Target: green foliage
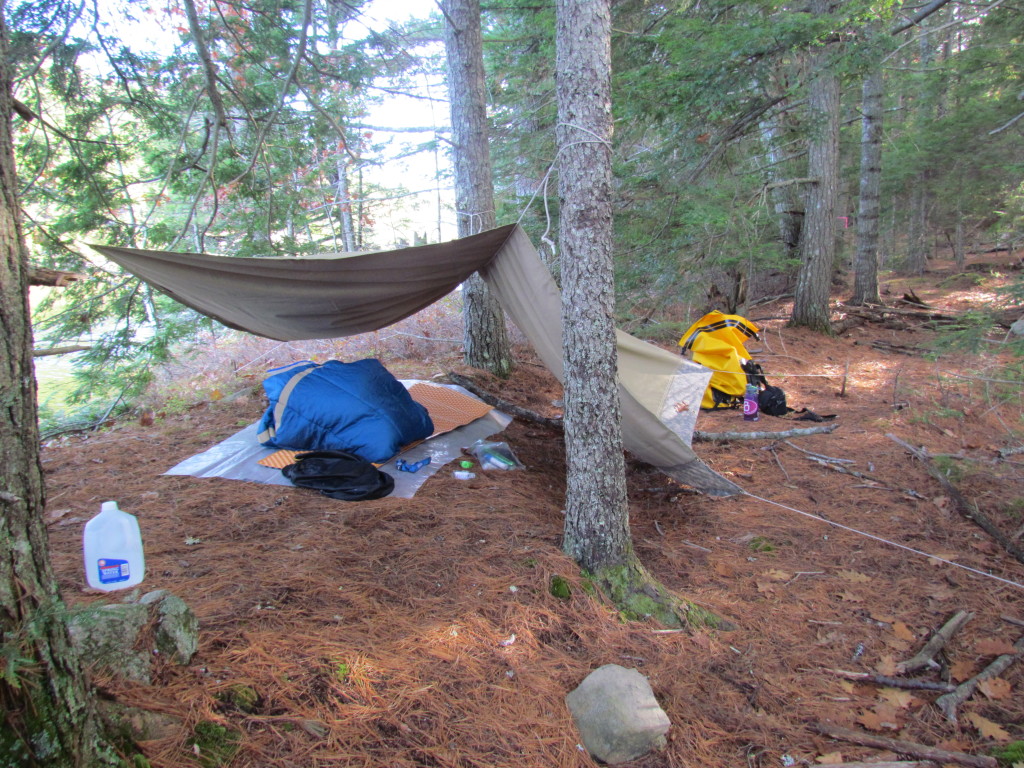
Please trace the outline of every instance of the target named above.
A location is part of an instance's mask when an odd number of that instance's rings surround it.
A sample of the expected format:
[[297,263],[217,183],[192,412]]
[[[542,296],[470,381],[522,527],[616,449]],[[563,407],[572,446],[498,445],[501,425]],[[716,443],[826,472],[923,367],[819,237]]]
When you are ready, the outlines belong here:
[[556,574],[551,576],[549,587],[549,591],[551,595],[559,599],[566,600],[570,598],[571,594],[571,589],[568,581],[563,577]]
[[1024,741],[1018,740],[994,747],[989,754],[997,760],[1001,766],[1012,766],[1024,762]]
[[748,547],[751,551],[759,553],[770,553],[776,551],[776,545],[767,538],[760,536],[754,536],[748,544]]
[[241,734],[230,727],[209,721],[199,721],[193,731],[193,743],[199,764],[205,768],[221,768],[230,764],[240,746]]

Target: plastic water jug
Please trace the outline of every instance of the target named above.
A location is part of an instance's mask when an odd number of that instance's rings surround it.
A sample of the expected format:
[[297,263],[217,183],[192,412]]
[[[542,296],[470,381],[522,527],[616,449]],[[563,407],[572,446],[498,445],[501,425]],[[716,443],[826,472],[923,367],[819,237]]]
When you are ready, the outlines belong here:
[[85,570],[88,584],[95,589],[110,591],[132,587],[143,581],[145,568],[143,546],[139,525],[135,517],[119,509],[116,501],[107,501],[102,504],[100,513],[87,522],[83,536],[83,546]]

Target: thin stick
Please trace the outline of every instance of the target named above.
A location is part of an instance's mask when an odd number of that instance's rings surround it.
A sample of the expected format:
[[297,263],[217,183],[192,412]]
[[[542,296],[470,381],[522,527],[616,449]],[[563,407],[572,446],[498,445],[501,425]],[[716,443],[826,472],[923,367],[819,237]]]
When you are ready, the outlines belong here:
[[850,364],[848,359],[845,364],[844,373],[841,386],[841,390],[839,394],[840,397],[845,397]]
[[902,678],[836,669],[824,669],[824,671],[847,680],[872,683],[884,686],[907,689],[951,692],[956,688],[955,684],[910,678]]
[[892,434],[886,436],[907,450],[924,465],[928,473],[942,486],[944,491],[951,497],[957,510],[960,515],[984,530],[1012,556],[1019,562],[1024,563],[1024,551],[1013,542],[983,513],[975,506],[970,505],[960,492],[952,484],[949,480],[932,462],[926,449],[913,447]]
[[954,634],[958,631],[972,618],[974,614],[960,609],[935,633],[915,656],[908,660],[897,664],[896,668],[897,674],[908,674],[929,667],[937,667],[934,657],[949,641]]
[[[891,487],[871,476],[832,462],[812,456],[808,456],[808,459],[832,470],[878,484],[880,486]],[[914,498],[923,499],[926,497],[910,488],[893,488],[893,490],[897,490]]]
[[815,731],[835,739],[847,741],[864,746],[869,746],[940,763],[954,763],[972,768],[999,768],[996,758],[949,751],[916,743],[879,736],[823,723],[818,723],[811,726]]
[[777,439],[789,437],[795,437],[816,434],[830,433],[840,425],[831,423],[830,425],[806,428],[800,428],[776,432],[730,432],[718,433],[699,431],[694,431],[693,440],[709,441],[769,439]]
[[957,686],[955,690],[941,696],[936,700],[936,704],[943,712],[951,723],[957,723],[957,707],[972,696],[979,684],[983,681],[997,677],[1019,659],[1024,651],[1024,635],[1014,643],[1015,653],[1000,655],[979,674]]
[[789,446],[805,454],[814,458],[831,462],[844,463],[855,463],[854,460],[831,457],[813,452],[809,451],[787,441],[783,441]]
[[845,762],[841,764],[832,763],[816,765],[815,768],[934,768],[936,764],[933,760],[926,760],[918,761],[895,761],[873,762]]

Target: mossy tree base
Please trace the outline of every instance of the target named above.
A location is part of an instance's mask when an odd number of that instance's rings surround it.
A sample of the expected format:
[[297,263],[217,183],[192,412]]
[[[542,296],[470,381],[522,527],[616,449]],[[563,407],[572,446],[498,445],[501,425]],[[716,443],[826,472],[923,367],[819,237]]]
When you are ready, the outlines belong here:
[[652,618],[668,627],[674,628],[735,630],[736,626],[727,620],[674,594],[651,575],[639,562],[634,560],[631,564],[604,568],[587,575],[597,588],[615,605],[626,620],[643,620]]

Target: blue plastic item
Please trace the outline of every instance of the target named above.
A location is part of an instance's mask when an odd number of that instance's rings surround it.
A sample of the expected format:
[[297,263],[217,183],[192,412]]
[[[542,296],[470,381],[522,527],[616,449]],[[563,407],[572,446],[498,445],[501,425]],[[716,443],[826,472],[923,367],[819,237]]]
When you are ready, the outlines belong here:
[[420,461],[410,464],[403,459],[396,460],[396,467],[398,470],[412,473],[418,472],[423,467],[427,465],[431,462],[431,457],[428,456]]

